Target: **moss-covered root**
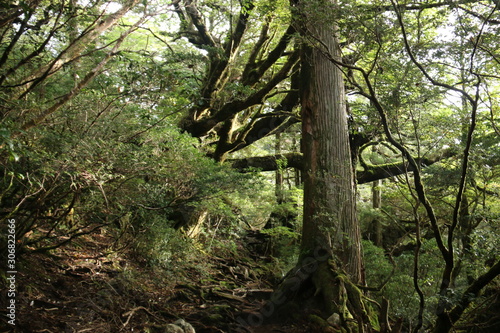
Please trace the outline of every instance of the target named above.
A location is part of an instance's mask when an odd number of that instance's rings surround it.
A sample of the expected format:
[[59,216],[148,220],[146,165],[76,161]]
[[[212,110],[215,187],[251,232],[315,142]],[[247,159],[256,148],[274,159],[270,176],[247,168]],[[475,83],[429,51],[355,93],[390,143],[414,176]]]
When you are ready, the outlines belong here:
[[346,274],[331,260],[317,268],[319,269],[313,277],[313,281],[317,289],[317,293],[320,291],[325,302],[325,307],[330,314],[335,313],[339,314],[342,327],[348,332],[371,332],[380,330],[378,314],[372,307],[369,300],[358,286],[350,280]]

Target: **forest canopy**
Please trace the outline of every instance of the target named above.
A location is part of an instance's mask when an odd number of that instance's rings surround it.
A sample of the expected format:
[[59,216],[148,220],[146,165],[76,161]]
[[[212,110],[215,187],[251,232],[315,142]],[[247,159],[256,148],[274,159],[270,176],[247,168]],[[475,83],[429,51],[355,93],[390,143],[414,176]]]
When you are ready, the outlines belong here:
[[[311,133],[309,110],[330,99],[339,109],[346,125],[344,155],[318,150],[324,160],[346,165],[353,182],[353,221],[362,239],[357,240],[338,224],[319,229],[331,242],[336,236],[363,249],[358,280],[345,284],[345,291],[354,285],[367,309],[360,312],[348,297],[345,313],[337,309],[344,329],[387,332],[402,326],[408,330],[488,332],[499,330],[500,212],[500,2],[489,0],[429,1],[161,0],[149,1],[127,0],[23,0],[0,3],[0,212],[4,221],[15,217],[18,254],[48,253],[82,237],[106,230],[124,248],[130,248],[145,257],[149,264],[168,270],[174,260],[178,239],[193,239],[201,253],[223,249],[229,254],[249,231],[269,238],[281,273],[300,267],[309,227],[322,218],[308,215],[310,207],[320,205],[308,189],[318,136],[326,137],[330,131]],[[314,59],[341,81],[321,91],[316,63]],[[336,265],[338,281],[349,269]],[[378,323],[374,323],[369,308],[377,308]],[[2,245],[7,237],[2,228]]]

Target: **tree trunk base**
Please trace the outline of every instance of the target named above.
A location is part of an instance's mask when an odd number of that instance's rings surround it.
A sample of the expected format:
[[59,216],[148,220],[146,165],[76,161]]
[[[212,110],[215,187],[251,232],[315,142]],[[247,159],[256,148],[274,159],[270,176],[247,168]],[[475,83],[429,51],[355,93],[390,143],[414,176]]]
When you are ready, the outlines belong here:
[[327,319],[333,317],[339,319],[328,324],[333,328],[345,332],[379,332],[378,315],[372,308],[360,288],[350,281],[345,273],[341,270],[337,269],[332,258],[318,255],[313,257],[306,257],[288,273],[273,294],[270,299],[259,311],[261,323],[268,323],[290,319],[297,320],[303,319],[311,322],[311,317]]

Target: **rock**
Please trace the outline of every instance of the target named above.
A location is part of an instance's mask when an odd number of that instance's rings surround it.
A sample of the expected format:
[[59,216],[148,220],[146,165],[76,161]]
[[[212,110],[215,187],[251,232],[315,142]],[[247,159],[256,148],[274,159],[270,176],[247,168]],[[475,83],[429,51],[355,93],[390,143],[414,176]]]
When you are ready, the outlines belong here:
[[336,327],[340,326],[340,315],[337,313],[333,313],[327,320],[328,323],[332,326]]
[[184,330],[180,327],[176,325],[172,324],[169,324],[165,326],[165,328],[164,333],[184,333]]
[[180,319],[173,323],[178,326],[182,328],[184,333],[196,333],[195,330],[192,325],[187,322],[184,320],[182,319]]

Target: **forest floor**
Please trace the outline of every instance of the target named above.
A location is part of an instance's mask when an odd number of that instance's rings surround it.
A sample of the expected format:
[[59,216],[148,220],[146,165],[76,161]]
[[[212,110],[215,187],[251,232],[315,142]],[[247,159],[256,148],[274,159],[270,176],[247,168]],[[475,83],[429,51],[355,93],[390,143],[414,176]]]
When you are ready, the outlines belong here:
[[259,269],[260,264],[244,255],[239,258],[214,256],[200,253],[199,260],[204,269],[194,268],[168,271],[150,265],[129,250],[113,251],[113,238],[105,234],[95,234],[79,238],[69,245],[53,250],[48,254],[31,254],[22,258],[18,264],[16,326],[12,327],[5,322],[4,292],[1,299],[2,327],[1,332],[94,332],[164,332],[164,326],[181,318],[192,324],[198,333],[207,332],[247,332],[251,333],[270,332],[322,332],[289,313],[286,320],[280,323],[264,324],[260,322],[262,315],[255,315],[271,294],[273,285]]

